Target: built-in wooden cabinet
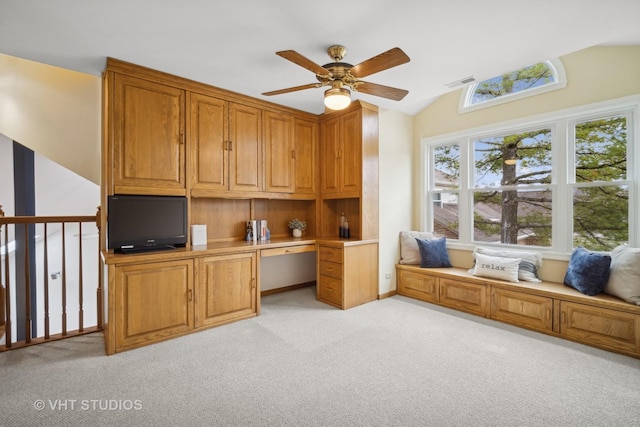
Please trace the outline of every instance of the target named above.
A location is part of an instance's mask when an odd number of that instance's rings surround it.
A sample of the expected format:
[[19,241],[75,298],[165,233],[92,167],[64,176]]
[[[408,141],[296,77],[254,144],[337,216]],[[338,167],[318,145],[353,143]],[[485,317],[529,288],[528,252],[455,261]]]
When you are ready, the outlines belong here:
[[[202,328],[219,325],[260,313],[258,255],[261,250],[282,251],[322,241],[322,269],[318,299],[344,309],[378,298],[378,108],[357,100],[344,111],[315,115],[110,58],[103,77],[102,213],[101,228],[107,229],[107,199],[114,194],[186,195],[188,205],[188,225],[201,224],[207,225],[207,245],[204,249],[187,246],[171,252],[135,255],[114,254],[103,239],[100,245],[109,276],[105,337],[108,353],[125,350]],[[244,241],[247,219],[267,219],[273,241],[256,243]],[[351,238],[338,240],[339,213],[344,212],[351,224]],[[287,224],[294,217],[308,222],[302,238],[293,238]],[[334,261],[326,259],[327,250],[340,253]]]
[[113,161],[111,182],[113,193],[184,195],[186,187],[185,180],[185,91],[179,88],[131,76],[114,73],[110,75],[113,101],[109,105],[108,118],[112,126],[110,134],[112,151],[108,152]]
[[317,270],[317,299],[326,303],[342,309],[346,309],[375,300],[378,296],[378,242],[338,242],[324,241],[318,243]]
[[489,279],[470,275],[466,269],[454,268],[429,269],[416,266],[398,264],[396,268],[398,294],[405,296],[467,312],[536,331],[596,347],[640,358],[640,307],[605,294],[588,296],[560,283],[542,282],[538,283],[522,282],[515,283]]
[[347,111],[341,114],[332,113],[323,118],[320,125],[321,142],[320,157],[320,210],[320,228],[322,236],[339,237],[340,216],[344,214],[349,224],[351,239],[377,239],[379,234],[378,199],[378,115],[376,107],[360,102],[352,103]]
[[133,264],[114,267],[112,271],[115,301],[109,302],[115,306],[115,318],[111,319],[116,325],[110,325],[115,331],[114,351],[121,351],[159,341],[186,333],[193,329],[193,260],[182,260]]
[[198,293],[196,301],[196,327],[212,326],[249,317],[255,316],[257,312],[256,252],[222,255],[202,258],[198,260],[198,272],[199,280]]
[[192,177],[191,188],[196,191],[201,190],[213,192],[212,194],[230,192],[251,193],[263,191],[262,142],[262,113],[260,109],[197,93],[190,93],[190,111],[189,136],[191,148],[190,172]]
[[321,192],[323,196],[343,197],[353,196],[358,197],[360,193],[362,176],[362,111],[358,109],[331,119],[322,124],[321,163]]

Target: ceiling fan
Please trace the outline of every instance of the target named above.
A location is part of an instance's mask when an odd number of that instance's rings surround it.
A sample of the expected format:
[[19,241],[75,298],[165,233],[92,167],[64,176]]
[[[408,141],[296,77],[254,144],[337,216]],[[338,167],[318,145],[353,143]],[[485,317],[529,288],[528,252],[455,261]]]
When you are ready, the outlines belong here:
[[347,52],[346,47],[339,45],[333,45],[328,48],[327,53],[335,61],[321,66],[293,50],[275,52],[280,56],[315,73],[318,83],[307,84],[263,93],[262,95],[268,96],[282,94],[302,90],[327,86],[332,86],[325,93],[324,101],[327,108],[334,110],[344,109],[351,103],[350,90],[398,101],[402,100],[409,92],[405,90],[363,81],[362,78],[387,69],[409,62],[410,58],[398,47],[386,51],[354,66],[348,63],[341,62]]

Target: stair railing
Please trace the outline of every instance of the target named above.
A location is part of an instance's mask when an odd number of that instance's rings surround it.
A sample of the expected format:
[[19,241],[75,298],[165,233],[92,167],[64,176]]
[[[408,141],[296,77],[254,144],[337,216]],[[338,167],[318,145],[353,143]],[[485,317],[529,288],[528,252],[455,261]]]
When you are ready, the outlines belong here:
[[[22,216],[6,217],[0,205],[0,351],[71,337],[103,330],[103,286],[104,266],[100,254],[100,207],[95,216]],[[96,289],[95,307],[89,307],[91,320],[85,317],[85,290]],[[95,240],[96,257],[86,255],[92,251],[90,245],[83,247],[83,240]],[[49,280],[61,282],[58,290]],[[72,302],[67,301],[69,296],[74,296],[76,300]],[[69,317],[73,318],[70,327]],[[58,267],[52,269],[55,263]]]

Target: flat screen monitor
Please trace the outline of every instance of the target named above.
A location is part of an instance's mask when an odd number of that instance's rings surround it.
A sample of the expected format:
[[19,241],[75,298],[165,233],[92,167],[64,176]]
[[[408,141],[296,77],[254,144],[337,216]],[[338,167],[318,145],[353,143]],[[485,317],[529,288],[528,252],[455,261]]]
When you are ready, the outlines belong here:
[[108,196],[108,205],[107,222],[108,248],[122,253],[167,249],[175,248],[177,246],[185,246],[187,241],[187,197],[179,196],[116,195]]

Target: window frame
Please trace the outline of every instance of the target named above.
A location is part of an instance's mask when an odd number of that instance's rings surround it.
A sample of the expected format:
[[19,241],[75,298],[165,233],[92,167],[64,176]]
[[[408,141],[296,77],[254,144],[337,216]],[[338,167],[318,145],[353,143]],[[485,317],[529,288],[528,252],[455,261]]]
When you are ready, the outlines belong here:
[[[567,259],[573,250],[573,219],[572,192],[576,185],[572,176],[574,164],[568,161],[574,155],[572,139],[576,123],[617,115],[625,115],[627,119],[627,180],[601,182],[602,185],[628,185],[629,191],[629,246],[640,246],[640,207],[636,206],[640,203],[640,94],[625,97],[503,122],[421,139],[420,190],[420,230],[433,232],[433,210],[431,192],[456,192],[459,196],[459,239],[447,239],[450,248],[473,250],[476,245],[491,246],[500,248],[533,249],[542,252],[546,258]],[[552,182],[548,187],[553,191],[552,208],[552,243],[550,247],[529,246],[478,242],[473,242],[473,194],[475,189],[473,179],[473,140],[482,137],[517,133],[528,129],[550,127],[552,134]],[[454,144],[459,145],[460,159],[460,185],[458,189],[433,190],[431,185],[433,179],[434,163],[433,148]]]
[[543,62],[547,64],[551,71],[555,81],[540,86],[513,93],[508,94],[495,98],[479,102],[475,104],[470,104],[478,85],[487,79],[475,83],[468,86],[462,91],[459,102],[458,112],[461,114],[502,104],[530,97],[560,89],[565,88],[567,84],[566,73],[563,65],[559,58],[554,58]]

